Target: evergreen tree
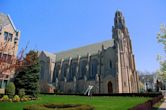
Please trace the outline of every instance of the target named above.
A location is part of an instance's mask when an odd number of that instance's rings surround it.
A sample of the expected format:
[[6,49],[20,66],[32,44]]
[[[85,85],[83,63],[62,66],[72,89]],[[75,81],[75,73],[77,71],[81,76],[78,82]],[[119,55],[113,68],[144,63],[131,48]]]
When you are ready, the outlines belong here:
[[16,74],[14,82],[16,86],[17,90],[18,93],[19,89],[24,89],[26,94],[29,95],[36,97],[37,97],[37,96],[39,92],[39,77],[40,67],[39,62],[38,53],[34,51],[31,51],[26,55],[25,60],[26,65],[29,65],[27,66],[22,68],[18,73],[19,74]]

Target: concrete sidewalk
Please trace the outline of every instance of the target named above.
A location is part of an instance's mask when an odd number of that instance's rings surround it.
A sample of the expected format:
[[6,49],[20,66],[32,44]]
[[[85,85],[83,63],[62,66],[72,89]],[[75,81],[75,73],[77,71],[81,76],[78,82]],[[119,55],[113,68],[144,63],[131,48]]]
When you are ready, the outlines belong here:
[[165,100],[164,101],[160,106],[158,110],[166,110],[166,97],[164,97]]

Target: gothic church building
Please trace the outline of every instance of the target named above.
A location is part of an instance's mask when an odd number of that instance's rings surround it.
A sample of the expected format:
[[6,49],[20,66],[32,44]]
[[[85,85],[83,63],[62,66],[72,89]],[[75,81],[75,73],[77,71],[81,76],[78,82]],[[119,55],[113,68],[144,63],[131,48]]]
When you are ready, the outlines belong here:
[[40,80],[48,83],[53,85],[57,89],[65,93],[84,93],[89,85],[94,85],[93,93],[134,93],[138,92],[138,77],[136,71],[134,56],[132,50],[132,46],[128,30],[126,26],[124,18],[121,12],[117,11],[115,14],[114,25],[112,29],[112,39],[102,42],[86,46],[65,51],[58,53],[50,53],[43,51],[39,53],[41,67]]

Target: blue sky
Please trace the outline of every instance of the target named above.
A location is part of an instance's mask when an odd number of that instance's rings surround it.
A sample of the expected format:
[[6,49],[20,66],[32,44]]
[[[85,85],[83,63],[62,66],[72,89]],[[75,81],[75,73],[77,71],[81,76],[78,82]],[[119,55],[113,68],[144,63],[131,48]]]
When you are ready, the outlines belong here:
[[0,0],[0,12],[2,12],[10,15],[17,29],[21,30],[20,48],[25,47],[28,41],[30,41],[28,48],[31,49],[45,50],[51,52],[57,52],[90,44],[110,39],[112,38],[112,28],[114,20],[114,15],[116,10],[120,9],[125,17],[126,23],[129,30],[130,36],[132,41],[133,49],[135,56],[137,70],[146,71],[152,72],[159,68],[159,64],[156,60],[157,53],[162,53],[163,49],[161,45],[158,44],[156,40],[156,36],[159,31],[160,24],[165,23],[166,25],[166,18],[165,14],[166,6],[165,8],[166,0],[136,0],[138,1],[130,0],[122,0],[124,1],[116,0],[16,0]]

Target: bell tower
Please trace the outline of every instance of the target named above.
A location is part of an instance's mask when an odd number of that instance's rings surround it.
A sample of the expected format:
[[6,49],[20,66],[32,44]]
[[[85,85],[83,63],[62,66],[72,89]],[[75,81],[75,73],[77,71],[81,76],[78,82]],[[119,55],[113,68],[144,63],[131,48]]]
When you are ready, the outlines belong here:
[[126,26],[124,16],[123,18],[122,12],[118,11],[116,11],[114,21],[114,26],[112,28],[112,33],[116,49],[117,57],[117,82],[119,86],[117,87],[119,87],[117,91],[120,93],[133,93],[138,91],[138,79],[136,71],[135,64],[134,55],[133,55],[131,42],[128,30]]

